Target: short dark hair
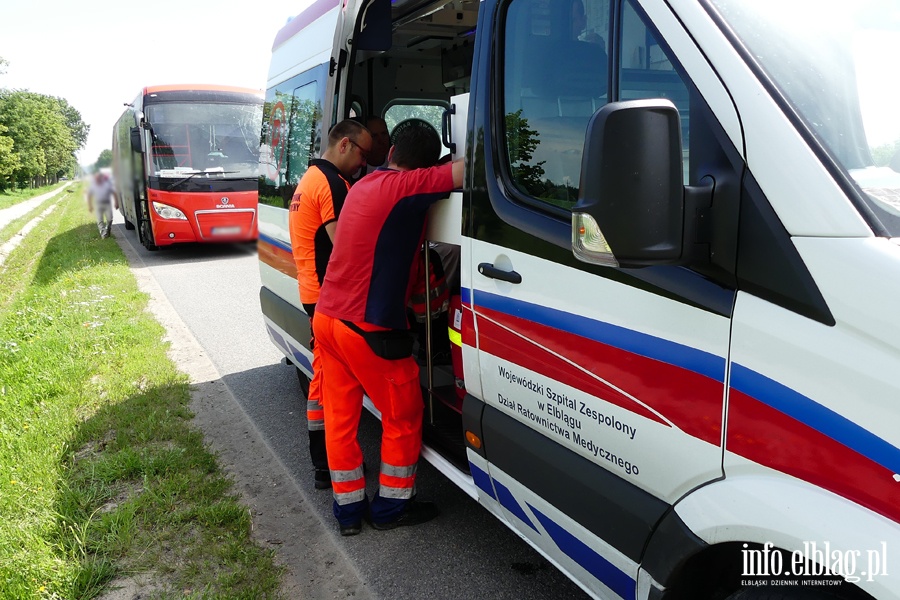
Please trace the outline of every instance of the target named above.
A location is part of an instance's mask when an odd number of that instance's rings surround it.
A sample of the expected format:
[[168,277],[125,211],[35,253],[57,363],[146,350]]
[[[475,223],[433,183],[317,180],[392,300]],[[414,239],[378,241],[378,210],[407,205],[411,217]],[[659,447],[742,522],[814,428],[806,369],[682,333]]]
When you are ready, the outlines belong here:
[[356,143],[361,133],[368,130],[360,123],[353,119],[345,119],[333,126],[328,135],[328,147],[332,147],[345,137],[349,138],[352,142]]
[[392,162],[401,168],[414,169],[434,166],[438,162],[442,145],[439,137],[433,126],[420,119],[409,119],[397,125],[393,133],[393,143],[394,149],[392,157]]

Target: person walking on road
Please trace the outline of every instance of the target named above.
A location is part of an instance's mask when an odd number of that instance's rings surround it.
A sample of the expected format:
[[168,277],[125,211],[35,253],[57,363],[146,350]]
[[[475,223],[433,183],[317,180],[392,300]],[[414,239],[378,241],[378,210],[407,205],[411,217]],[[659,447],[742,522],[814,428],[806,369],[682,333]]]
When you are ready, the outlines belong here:
[[[372,146],[372,138],[362,125],[352,120],[345,120],[335,125],[329,133],[327,146],[320,159],[312,159],[308,169],[299,182],[289,206],[289,228],[293,257],[296,265],[300,301],[309,317],[311,330],[321,285],[330,256],[338,217],[349,189],[351,176],[366,164],[367,154]],[[307,413],[310,457],[314,468],[314,484],[317,489],[327,489],[331,487],[326,451],[323,410],[321,402],[319,364],[314,335],[311,335],[310,346],[313,353],[313,375],[307,394]]]
[[109,238],[113,217],[113,209],[118,210],[118,201],[114,191],[112,179],[108,174],[101,170],[95,174],[87,193],[88,212],[95,212],[99,231],[101,238]]
[[[359,534],[364,516],[375,529],[383,530],[425,523],[439,514],[435,504],[415,500],[415,478],[422,440],[423,402],[406,309],[411,292],[416,255],[423,243],[427,209],[463,183],[462,161],[436,166],[442,145],[434,129],[426,125],[404,128],[389,151],[389,166],[366,176],[350,189],[338,223],[333,250],[317,305],[314,327],[320,357],[327,452],[333,487],[333,511],[343,536]],[[378,491],[370,505],[365,488],[363,457],[357,437],[364,390],[381,414],[383,427]]]

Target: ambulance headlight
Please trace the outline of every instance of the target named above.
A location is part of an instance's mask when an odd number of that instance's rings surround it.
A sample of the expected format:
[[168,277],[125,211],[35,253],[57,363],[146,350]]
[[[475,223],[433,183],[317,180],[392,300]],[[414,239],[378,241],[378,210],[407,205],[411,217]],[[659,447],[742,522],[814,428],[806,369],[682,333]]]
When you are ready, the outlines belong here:
[[183,220],[187,220],[187,218],[181,210],[159,202],[153,202],[152,204],[155,211],[161,218]]
[[572,244],[574,255],[583,262],[618,268],[619,264],[594,218],[588,213],[572,213]]

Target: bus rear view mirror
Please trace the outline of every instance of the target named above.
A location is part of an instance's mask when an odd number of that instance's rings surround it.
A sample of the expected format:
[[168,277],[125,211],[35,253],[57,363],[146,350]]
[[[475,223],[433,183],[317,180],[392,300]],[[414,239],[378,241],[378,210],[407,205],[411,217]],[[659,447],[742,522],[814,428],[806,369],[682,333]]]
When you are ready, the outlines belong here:
[[610,102],[594,114],[588,125],[583,157],[579,200],[572,210],[572,243],[575,256],[585,262],[616,267],[635,267],[677,263],[681,259],[684,211],[681,135],[678,111],[670,101],[662,99]]
[[130,139],[131,147],[134,152],[142,152],[141,133],[139,127],[131,127],[130,130]]

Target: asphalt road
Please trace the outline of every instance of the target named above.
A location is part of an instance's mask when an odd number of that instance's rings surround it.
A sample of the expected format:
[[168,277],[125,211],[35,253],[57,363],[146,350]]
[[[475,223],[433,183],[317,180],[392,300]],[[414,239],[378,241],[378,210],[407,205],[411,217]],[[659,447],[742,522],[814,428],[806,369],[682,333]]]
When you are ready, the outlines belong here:
[[[423,460],[420,464],[417,486],[420,498],[435,500],[443,513],[438,519],[422,526],[379,532],[365,526],[360,536],[340,538],[331,511],[331,493],[314,490],[305,429],[305,406],[293,367],[287,366],[265,332],[258,299],[260,282],[255,244],[189,245],[149,252],[139,245],[136,234],[117,222],[112,234],[134,248],[134,254],[145,267],[214,365],[228,389],[293,480],[298,510],[310,510],[324,524],[326,543],[335,545],[372,596],[381,598],[478,599],[582,599],[588,596],[534,550]],[[379,465],[380,422],[365,411],[359,436],[369,465]],[[369,495],[377,488],[377,469],[369,468]],[[343,568],[339,562],[327,568]]]

